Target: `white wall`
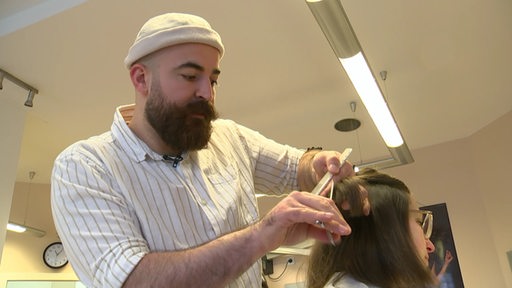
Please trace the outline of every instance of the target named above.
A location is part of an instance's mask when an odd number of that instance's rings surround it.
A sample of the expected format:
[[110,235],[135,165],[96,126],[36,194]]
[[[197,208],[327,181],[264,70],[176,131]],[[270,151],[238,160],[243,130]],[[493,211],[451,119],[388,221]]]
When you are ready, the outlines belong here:
[[[2,255],[6,234],[6,226],[8,222],[12,196],[16,177],[16,168],[18,165],[18,161],[24,126],[25,114],[21,106],[9,98],[7,92],[4,91],[0,97],[0,138],[2,142],[1,147],[7,147],[0,150],[0,183],[0,256]],[[1,257],[0,262],[1,265]]]

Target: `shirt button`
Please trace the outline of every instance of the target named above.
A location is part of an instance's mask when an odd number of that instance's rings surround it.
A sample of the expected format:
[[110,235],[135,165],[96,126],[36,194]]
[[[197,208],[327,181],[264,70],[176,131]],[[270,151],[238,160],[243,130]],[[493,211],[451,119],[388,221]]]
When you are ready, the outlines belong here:
[[202,199],[199,201],[202,206],[203,204],[203,206],[207,204],[207,202],[203,199]]

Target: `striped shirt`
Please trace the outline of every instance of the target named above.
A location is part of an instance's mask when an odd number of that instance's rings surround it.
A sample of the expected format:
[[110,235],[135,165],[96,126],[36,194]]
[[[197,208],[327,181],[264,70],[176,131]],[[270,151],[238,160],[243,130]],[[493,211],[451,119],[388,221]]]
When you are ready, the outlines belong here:
[[[304,151],[285,145],[279,144],[254,131],[227,120],[217,120],[213,122],[213,131],[207,148],[182,155],[184,159],[174,168],[133,133],[128,126],[134,107],[129,105],[117,108],[111,131],[73,144],[61,153],[55,161],[52,177],[52,211],[57,230],[74,270],[82,282],[89,287],[121,287],[127,277],[144,255],[151,251],[177,251],[197,246],[253,223],[259,219],[255,193],[280,194],[298,190],[296,175],[299,160]],[[261,266],[259,261],[227,287],[261,287]]]

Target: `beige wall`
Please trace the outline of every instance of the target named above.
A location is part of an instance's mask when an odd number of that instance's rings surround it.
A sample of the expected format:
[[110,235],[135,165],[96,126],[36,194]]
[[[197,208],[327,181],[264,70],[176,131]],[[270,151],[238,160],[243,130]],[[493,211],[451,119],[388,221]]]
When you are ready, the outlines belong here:
[[[471,147],[474,163],[479,166],[477,171],[478,175],[475,179],[479,186],[484,207],[492,237],[492,241],[497,255],[501,270],[505,278],[506,287],[512,287],[512,263],[509,263],[506,255],[507,251],[512,251],[512,225],[510,222],[512,219],[512,111],[497,121],[478,133],[472,138]],[[480,254],[493,246],[479,248]],[[468,273],[477,272],[473,270]]]

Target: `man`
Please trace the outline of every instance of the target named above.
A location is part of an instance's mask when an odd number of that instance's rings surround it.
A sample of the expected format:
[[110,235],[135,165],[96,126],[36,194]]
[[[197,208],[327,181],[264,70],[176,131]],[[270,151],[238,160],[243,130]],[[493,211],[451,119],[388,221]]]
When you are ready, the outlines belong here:
[[[340,167],[339,152],[314,150],[306,151],[279,144],[231,121],[218,119],[214,106],[215,88],[220,72],[219,63],[225,50],[220,37],[203,18],[187,14],[170,13],[151,18],[141,29],[125,60],[136,95],[135,105],[118,107],[110,132],[74,144],[61,153],[56,160],[52,177],[52,210],[57,229],[74,270],[85,285],[97,287],[257,287],[261,285],[260,264],[258,260],[266,253],[284,244],[293,244],[311,237],[328,242],[325,231],[318,224],[321,220],[337,241],[351,231],[333,202],[323,197],[297,191],[310,191],[325,172],[330,171],[338,179],[354,173],[350,164]],[[291,193],[259,221],[255,191],[262,193]]]

